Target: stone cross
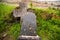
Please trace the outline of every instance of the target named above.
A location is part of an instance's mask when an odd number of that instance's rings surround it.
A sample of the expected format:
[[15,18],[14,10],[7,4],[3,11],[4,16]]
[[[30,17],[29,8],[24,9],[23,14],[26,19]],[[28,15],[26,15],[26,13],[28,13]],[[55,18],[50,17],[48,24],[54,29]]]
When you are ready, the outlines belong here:
[[36,26],[37,28],[36,21],[36,16],[33,12],[27,11],[27,5],[24,3],[20,3],[19,6],[20,4],[20,9],[16,10],[13,11],[13,15],[16,17],[21,17],[21,22],[22,20],[21,25],[21,32],[19,37],[18,40],[40,40],[40,38],[36,33]]

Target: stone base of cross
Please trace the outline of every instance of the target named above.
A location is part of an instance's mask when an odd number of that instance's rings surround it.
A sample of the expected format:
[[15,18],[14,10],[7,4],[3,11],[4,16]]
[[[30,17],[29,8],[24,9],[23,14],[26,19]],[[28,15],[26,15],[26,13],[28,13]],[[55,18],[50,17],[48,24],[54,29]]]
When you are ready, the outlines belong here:
[[25,36],[21,35],[23,36],[19,36],[18,40],[41,40],[39,36]]

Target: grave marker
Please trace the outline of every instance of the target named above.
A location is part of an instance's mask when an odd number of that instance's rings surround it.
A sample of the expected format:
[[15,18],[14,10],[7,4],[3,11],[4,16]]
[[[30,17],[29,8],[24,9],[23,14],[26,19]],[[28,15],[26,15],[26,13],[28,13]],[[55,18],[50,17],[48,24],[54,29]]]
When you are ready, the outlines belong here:
[[21,32],[19,37],[18,40],[40,40],[40,38],[36,33],[36,26],[37,28],[36,20],[36,16],[33,12],[27,11],[27,4],[23,3],[21,3],[19,4],[21,9],[16,10],[12,11],[15,13],[12,14],[16,17],[21,17],[21,22],[22,20],[21,24],[22,22],[21,27]]

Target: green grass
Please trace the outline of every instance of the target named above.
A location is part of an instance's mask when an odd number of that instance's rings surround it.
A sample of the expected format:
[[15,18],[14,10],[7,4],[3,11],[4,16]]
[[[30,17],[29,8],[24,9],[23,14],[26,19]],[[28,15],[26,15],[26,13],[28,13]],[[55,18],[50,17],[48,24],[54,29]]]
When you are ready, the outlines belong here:
[[[4,28],[8,27],[9,24],[5,21],[7,20],[11,20],[10,16],[9,16],[14,8],[15,7],[11,6],[0,3],[0,34],[2,32],[6,29]],[[2,30],[3,30],[3,31],[2,31]]]
[[13,20],[13,19],[11,15],[11,12],[14,10],[15,6],[5,5],[7,4],[0,3],[0,33],[2,33],[6,31],[7,31],[7,32],[9,36],[13,36],[13,38],[17,39],[18,36],[20,32],[20,23],[18,22],[14,22],[10,23],[8,22]]
[[10,26],[8,34],[12,36],[16,39],[17,39],[20,33],[20,26],[21,28],[20,23],[16,22],[18,23],[13,23],[11,27]]
[[[56,9],[52,8],[43,9],[33,8],[34,11],[37,17],[37,33],[41,38],[43,40],[60,40],[60,19],[56,18],[58,19],[53,18],[46,20],[41,17],[42,14],[45,13],[51,14],[52,13],[57,15],[60,16],[60,9]],[[7,5],[0,3],[0,33],[5,32],[3,31],[8,30],[8,32],[7,33],[12,36],[16,39],[17,39],[17,38],[20,33],[20,27],[21,27],[19,22],[7,23],[9,22],[6,22],[12,20],[13,19],[10,14],[11,14],[12,10],[16,7],[8,5]],[[7,21],[6,21],[6,20],[7,20]]]
[[[45,9],[43,10],[43,9],[34,9],[35,10],[35,13],[37,17],[37,33],[42,38],[42,40],[60,40],[59,36],[60,37],[60,31],[59,30],[60,30],[60,19],[57,18],[57,19],[53,18],[46,20],[42,18],[41,16],[43,13],[47,13],[49,14],[52,13],[55,14],[55,12],[56,12],[56,15],[60,16],[58,14],[60,14],[60,13],[58,13],[59,11],[58,9],[54,9],[54,10],[53,9],[50,9],[48,8],[48,10]],[[58,10],[56,11],[56,10]],[[58,11],[58,12],[57,11]]]

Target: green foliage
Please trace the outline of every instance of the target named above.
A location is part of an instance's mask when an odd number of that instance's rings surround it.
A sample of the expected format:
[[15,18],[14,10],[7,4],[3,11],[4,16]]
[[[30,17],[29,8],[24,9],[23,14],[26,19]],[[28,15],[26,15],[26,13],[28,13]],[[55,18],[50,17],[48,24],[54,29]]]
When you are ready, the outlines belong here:
[[30,5],[32,9],[33,4],[32,6],[32,1],[30,4]]
[[4,31],[9,25],[6,21],[7,20],[11,20],[10,14],[11,12],[14,8],[11,6],[10,6],[0,3],[0,33]]
[[[60,11],[56,9],[45,9],[43,10],[43,9],[33,9],[34,10],[37,17],[37,33],[42,38],[42,40],[60,40],[59,36],[60,37],[60,31],[59,30],[60,30],[60,19],[57,18],[56,20],[55,18],[51,18],[50,20],[44,20],[41,16],[44,12],[45,14],[48,13],[49,14],[52,13],[57,15],[59,15],[57,14],[58,13],[57,11]],[[56,10],[57,10],[57,11]],[[40,12],[41,11],[41,12]],[[56,12],[56,13],[55,13]]]
[[10,6],[5,4],[0,3],[0,33],[2,33],[6,31],[8,31],[6,32],[10,35],[8,36],[13,36],[13,38],[17,39],[18,36],[20,32],[20,23],[18,22],[13,22],[13,19],[11,13],[14,9],[15,7],[14,6]]
[[14,22],[10,28],[9,27],[9,32],[8,33],[13,36],[14,36],[14,37],[16,40],[20,33],[20,23],[16,22],[15,23]]

